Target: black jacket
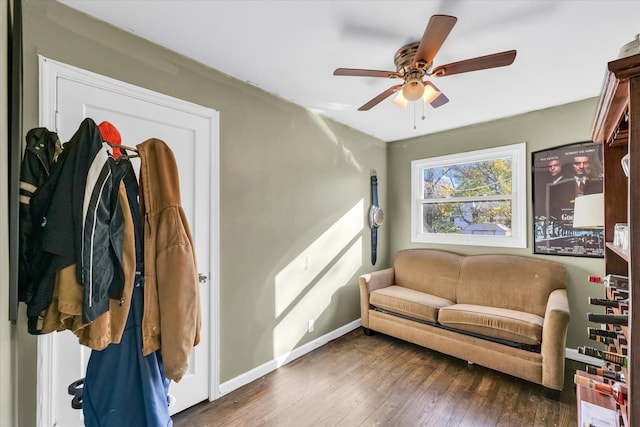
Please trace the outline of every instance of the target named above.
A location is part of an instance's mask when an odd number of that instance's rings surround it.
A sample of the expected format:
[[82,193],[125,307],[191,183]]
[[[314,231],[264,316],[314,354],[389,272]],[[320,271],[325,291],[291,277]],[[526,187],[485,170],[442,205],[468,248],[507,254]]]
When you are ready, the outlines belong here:
[[44,182],[48,179],[54,168],[58,157],[63,150],[57,134],[45,128],[34,128],[27,133],[25,150],[21,165],[20,175],[19,240],[19,278],[18,293],[19,301],[30,302],[33,296],[34,289],[32,265],[34,254],[34,229],[39,228],[39,224],[33,224],[30,212],[30,201],[32,196]]
[[[124,162],[116,162],[107,153],[99,129],[92,119],[86,118],[69,142],[65,144],[55,169],[49,178],[31,198],[31,214],[34,223],[41,224],[34,236],[39,247],[35,258],[34,275],[36,279],[34,296],[28,304],[27,312],[30,333],[38,334],[37,320],[41,314],[51,303],[56,273],[61,269],[72,264],[77,264],[77,281],[84,286],[83,321],[89,323],[108,309],[108,296],[121,294],[124,282],[122,266],[122,244],[123,220],[118,202],[117,191],[126,166]],[[85,242],[85,231],[89,231],[92,238]],[[85,222],[91,208],[90,223]],[[88,265],[86,259],[92,260]]]

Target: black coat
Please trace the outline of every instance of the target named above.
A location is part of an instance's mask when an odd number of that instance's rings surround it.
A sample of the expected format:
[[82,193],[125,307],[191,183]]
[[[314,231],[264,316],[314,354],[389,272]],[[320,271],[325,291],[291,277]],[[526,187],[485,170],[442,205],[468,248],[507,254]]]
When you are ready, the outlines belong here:
[[63,150],[57,134],[45,128],[34,128],[27,133],[25,153],[22,160],[20,173],[19,242],[19,276],[18,295],[19,301],[30,302],[33,296],[34,288],[32,265],[34,254],[34,230],[39,229],[39,224],[34,224],[31,217],[30,208],[31,197],[48,178],[55,167],[57,158]]
[[[35,237],[38,245],[38,252],[34,257],[33,276],[38,278],[34,286],[35,291],[27,309],[29,333],[38,334],[37,319],[51,303],[56,272],[76,262],[77,281],[85,286],[83,304],[83,322],[89,323],[108,309],[108,290],[114,289],[110,294],[117,295],[124,285],[124,274],[122,268],[122,245],[123,219],[118,203],[117,191],[125,169],[123,164],[119,166],[110,156],[98,170],[109,169],[106,174],[102,174],[102,185],[93,188],[91,179],[88,194],[92,200],[92,211],[97,213],[92,218],[94,240],[90,246],[84,246],[85,217],[84,203],[87,180],[93,162],[104,149],[102,137],[96,123],[87,117],[70,140],[66,143],[54,171],[46,182],[41,186],[31,199],[31,214],[34,223],[40,225]],[[86,287],[87,270],[82,258],[98,252],[102,255],[97,258],[91,272],[100,272],[91,276],[91,288]]]

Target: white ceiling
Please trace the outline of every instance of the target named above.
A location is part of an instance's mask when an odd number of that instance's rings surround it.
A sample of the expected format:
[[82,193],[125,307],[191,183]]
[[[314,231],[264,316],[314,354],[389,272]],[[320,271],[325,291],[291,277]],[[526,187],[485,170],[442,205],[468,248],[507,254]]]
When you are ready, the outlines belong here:
[[[59,0],[63,3],[293,102],[385,141],[393,141],[506,117],[599,95],[607,62],[617,57],[621,47],[634,39],[640,31],[640,0],[594,0],[529,0],[313,1],[126,0]],[[392,96],[367,112],[356,111],[358,107],[399,81],[381,78],[333,76],[333,70],[338,67],[374,69],[395,71],[393,56],[400,47],[421,37],[432,14],[449,14],[459,19],[435,58],[434,66],[511,49],[517,49],[517,57],[511,66],[432,79],[451,101],[438,109],[426,107],[423,121],[421,107],[402,110],[391,103]]]

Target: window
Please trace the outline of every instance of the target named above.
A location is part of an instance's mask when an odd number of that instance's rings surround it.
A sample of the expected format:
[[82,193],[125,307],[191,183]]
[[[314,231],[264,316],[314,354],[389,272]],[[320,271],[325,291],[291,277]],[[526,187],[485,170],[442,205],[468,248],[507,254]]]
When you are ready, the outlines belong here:
[[485,246],[526,247],[526,170],[525,161],[526,151],[525,142],[513,145],[412,161],[412,242],[418,242]]

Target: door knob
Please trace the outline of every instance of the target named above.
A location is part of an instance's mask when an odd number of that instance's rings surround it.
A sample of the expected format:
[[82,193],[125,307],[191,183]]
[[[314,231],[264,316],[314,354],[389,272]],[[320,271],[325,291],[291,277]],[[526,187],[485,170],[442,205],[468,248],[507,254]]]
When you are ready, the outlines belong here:
[[200,273],[198,274],[199,282],[200,283],[206,283],[208,279],[208,276],[204,274]]

